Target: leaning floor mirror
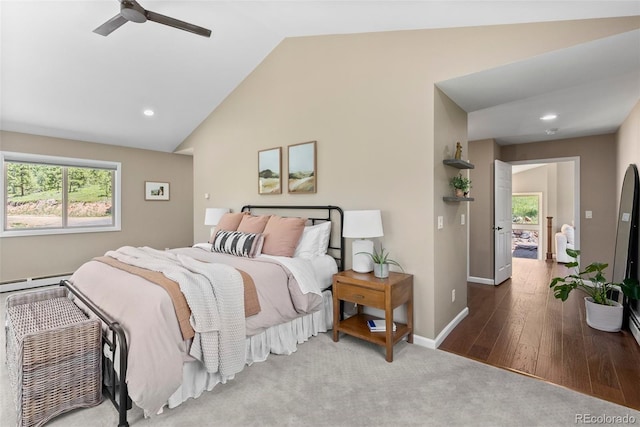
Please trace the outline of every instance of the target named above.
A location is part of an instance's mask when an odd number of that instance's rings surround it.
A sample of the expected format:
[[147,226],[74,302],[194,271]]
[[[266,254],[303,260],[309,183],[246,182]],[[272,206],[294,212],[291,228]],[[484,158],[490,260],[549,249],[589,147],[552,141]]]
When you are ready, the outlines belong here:
[[[632,164],[627,167],[623,181],[618,214],[616,241],[613,270],[613,283],[621,283],[625,278],[638,278],[638,224],[639,182],[638,171],[636,165]],[[640,308],[637,301],[631,301],[629,306],[625,307],[625,324],[627,323],[631,308]],[[615,299],[622,301],[622,295],[620,295]]]
[[632,163],[627,169],[624,178],[621,193],[618,215],[616,241],[613,269],[613,281],[617,283],[629,277],[637,277],[638,249],[638,184],[639,180],[637,167]]

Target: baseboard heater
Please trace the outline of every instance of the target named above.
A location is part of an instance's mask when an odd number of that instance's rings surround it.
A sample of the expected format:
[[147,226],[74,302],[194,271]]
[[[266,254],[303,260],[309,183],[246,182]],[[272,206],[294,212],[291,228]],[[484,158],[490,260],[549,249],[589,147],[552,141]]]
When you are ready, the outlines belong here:
[[632,334],[639,345],[640,345],[640,314],[638,314],[635,310],[631,310],[631,312],[629,316],[629,327]]
[[24,290],[39,287],[59,284],[61,280],[65,280],[70,278],[72,273],[67,273],[58,275],[45,276],[34,278],[21,279],[10,281],[0,282],[0,293],[20,290]]

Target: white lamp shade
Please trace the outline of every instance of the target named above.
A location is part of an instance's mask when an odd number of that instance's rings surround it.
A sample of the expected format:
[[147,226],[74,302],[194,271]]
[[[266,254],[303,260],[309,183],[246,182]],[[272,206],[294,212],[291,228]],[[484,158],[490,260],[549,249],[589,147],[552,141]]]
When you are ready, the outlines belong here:
[[230,209],[226,208],[207,208],[205,214],[205,219],[204,224],[213,226],[217,225],[224,214],[230,212]]
[[343,237],[348,238],[366,238],[383,237],[383,230],[380,210],[353,210],[353,211],[344,211]]

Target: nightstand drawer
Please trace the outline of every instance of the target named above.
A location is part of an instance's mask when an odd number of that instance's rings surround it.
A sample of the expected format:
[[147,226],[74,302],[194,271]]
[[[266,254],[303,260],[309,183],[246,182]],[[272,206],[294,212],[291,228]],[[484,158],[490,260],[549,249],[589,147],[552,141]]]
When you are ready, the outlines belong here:
[[385,300],[385,293],[381,291],[377,291],[359,286],[339,282],[333,291],[336,292],[338,299],[376,308],[384,308]]

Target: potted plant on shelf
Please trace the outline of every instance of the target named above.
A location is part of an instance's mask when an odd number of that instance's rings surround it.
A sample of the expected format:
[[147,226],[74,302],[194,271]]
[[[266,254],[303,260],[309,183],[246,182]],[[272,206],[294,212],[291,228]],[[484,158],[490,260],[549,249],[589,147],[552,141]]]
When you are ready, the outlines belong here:
[[471,186],[471,181],[469,178],[465,177],[460,174],[450,179],[450,185],[454,188],[455,196],[458,197],[467,197]]
[[594,329],[610,332],[616,332],[620,330],[623,322],[623,305],[610,299],[611,291],[619,288],[627,298],[640,299],[640,287],[636,279],[627,278],[621,283],[614,283],[607,280],[604,275],[604,271],[609,264],[596,262],[589,264],[584,270],[580,271],[578,260],[580,254],[579,250],[566,249],[566,254],[575,260],[565,265],[569,268],[575,268],[574,273],[563,277],[555,277],[550,284],[556,298],[566,301],[572,290],[579,289],[583,291],[588,295],[585,299],[586,317],[587,324]]
[[382,278],[387,278],[389,275],[389,264],[394,265],[398,267],[403,271],[404,271],[401,265],[396,261],[388,258],[389,252],[384,249],[380,243],[380,249],[379,253],[374,247],[374,253],[364,252],[359,252],[356,254],[365,254],[371,257],[374,263],[374,273],[375,277]]

